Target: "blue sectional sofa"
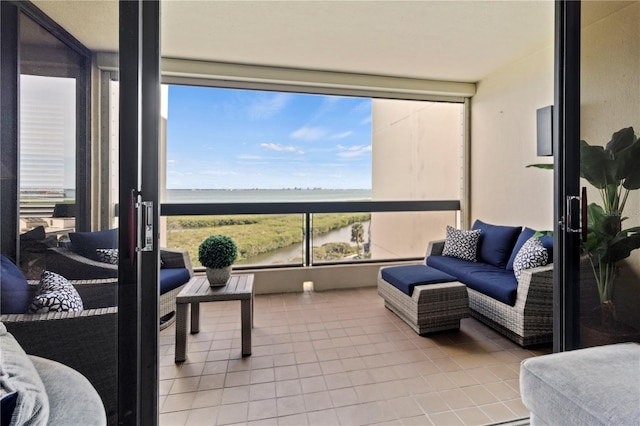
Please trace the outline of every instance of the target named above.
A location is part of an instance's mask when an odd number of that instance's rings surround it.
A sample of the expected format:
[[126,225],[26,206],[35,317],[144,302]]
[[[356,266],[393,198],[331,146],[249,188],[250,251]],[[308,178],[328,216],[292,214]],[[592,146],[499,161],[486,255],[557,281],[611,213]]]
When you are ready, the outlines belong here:
[[[471,231],[452,230],[477,238],[475,251],[470,254],[454,250],[447,254],[446,242],[454,242],[454,238],[429,243],[424,269],[432,276],[434,270],[446,274],[467,287],[470,315],[483,322],[523,346],[552,342],[552,306],[553,294],[552,237],[542,237],[530,242],[536,231],[526,228],[488,224],[478,220],[474,224]],[[421,297],[405,291],[405,299],[396,291],[402,287],[383,277],[385,267],[381,269],[378,280],[379,292],[389,304],[409,306]],[[412,283],[405,282],[404,285],[419,293],[426,282],[414,273],[410,279]],[[545,259],[530,256],[531,246],[536,247],[535,255],[544,254]],[[529,265],[543,265],[530,268]],[[392,291],[387,286],[397,289]],[[395,301],[390,296],[393,292]]]

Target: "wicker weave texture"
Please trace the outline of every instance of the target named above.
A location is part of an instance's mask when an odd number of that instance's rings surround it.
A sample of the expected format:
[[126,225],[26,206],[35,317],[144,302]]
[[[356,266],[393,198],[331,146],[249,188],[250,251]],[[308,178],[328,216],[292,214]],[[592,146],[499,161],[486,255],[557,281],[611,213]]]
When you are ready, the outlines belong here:
[[[472,289],[468,289],[471,316],[481,321],[522,346],[526,346],[543,343],[552,342],[553,310],[553,263],[545,266],[530,269],[522,271],[518,287],[516,301],[514,306],[510,306]],[[427,255],[441,255],[444,240],[430,242]]]
[[379,271],[378,276],[378,293],[385,301],[385,306],[401,318],[419,334],[460,328],[460,319],[469,316],[467,291],[466,286],[458,282],[452,282],[415,286],[412,296],[409,296],[384,280]]

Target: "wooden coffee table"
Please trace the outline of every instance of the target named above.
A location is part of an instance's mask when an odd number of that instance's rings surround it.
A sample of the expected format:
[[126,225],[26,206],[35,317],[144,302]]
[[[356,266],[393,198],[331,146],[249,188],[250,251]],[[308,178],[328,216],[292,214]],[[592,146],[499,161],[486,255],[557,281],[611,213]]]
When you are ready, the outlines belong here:
[[186,358],[186,346],[187,312],[189,305],[191,305],[191,334],[199,333],[199,304],[203,302],[210,302],[236,300],[241,300],[241,329],[242,351],[243,356],[251,355],[251,329],[253,325],[253,284],[254,274],[238,274],[230,277],[226,285],[217,287],[210,287],[206,276],[195,276],[183,288],[176,298],[176,327],[175,350],[175,362],[183,362]]

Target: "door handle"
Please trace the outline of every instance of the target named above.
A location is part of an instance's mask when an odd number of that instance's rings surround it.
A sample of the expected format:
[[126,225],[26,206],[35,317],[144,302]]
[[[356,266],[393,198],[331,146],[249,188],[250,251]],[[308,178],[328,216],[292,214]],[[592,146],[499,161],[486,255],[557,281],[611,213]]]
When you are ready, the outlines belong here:
[[578,196],[566,196],[566,206],[565,215],[566,213],[565,228],[566,232],[575,233],[581,233],[582,231],[580,224],[581,224],[580,218],[581,202],[581,198]]

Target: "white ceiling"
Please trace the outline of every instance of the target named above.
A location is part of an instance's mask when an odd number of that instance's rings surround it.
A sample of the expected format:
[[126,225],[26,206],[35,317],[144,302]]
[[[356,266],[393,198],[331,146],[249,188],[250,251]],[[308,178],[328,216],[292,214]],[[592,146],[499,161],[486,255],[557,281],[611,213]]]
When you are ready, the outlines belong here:
[[[276,1],[162,0],[161,50],[163,57],[258,65],[466,82],[477,82],[493,71],[552,44],[554,27],[554,2],[548,0],[526,1],[364,1],[327,0],[323,1]],[[117,1],[60,1],[34,0],[35,4],[89,48],[98,51],[117,51]]]

